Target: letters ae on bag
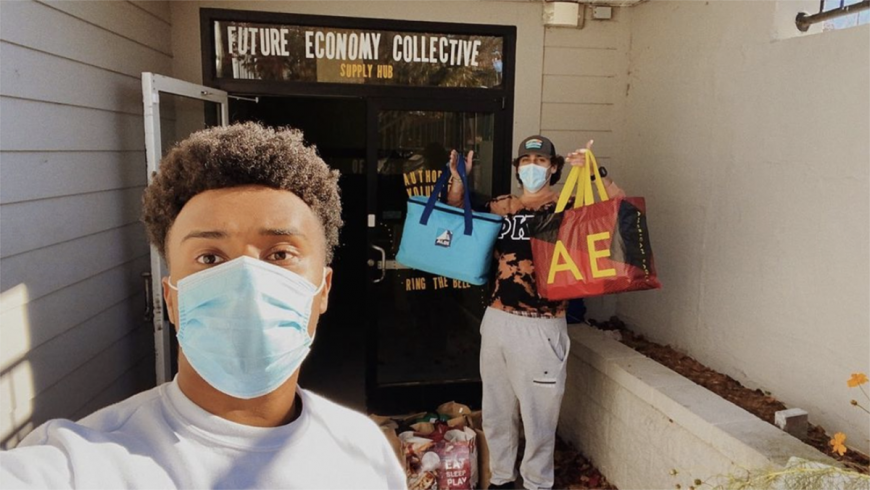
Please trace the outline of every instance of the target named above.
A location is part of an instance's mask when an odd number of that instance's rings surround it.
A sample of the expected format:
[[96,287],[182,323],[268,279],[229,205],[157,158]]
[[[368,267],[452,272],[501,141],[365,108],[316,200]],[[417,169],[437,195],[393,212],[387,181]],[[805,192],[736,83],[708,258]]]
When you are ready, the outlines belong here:
[[530,226],[536,278],[541,296],[552,300],[578,298],[638,290],[660,288],[649,238],[643,198],[618,198],[552,215],[537,218]]
[[[610,257],[610,248],[596,249],[597,242],[611,240],[611,232],[603,232],[589,235],[586,238],[588,254],[585,254],[588,258],[592,279],[616,276],[616,270],[612,268],[600,269],[598,259]],[[562,241],[558,240],[555,245],[555,248],[549,271],[547,284],[553,284],[557,273],[562,272],[570,272],[573,276],[574,280],[581,281],[585,280],[575,261],[568,252]]]
[[[644,199],[639,197],[609,197],[604,187],[595,157],[589,150],[586,154],[586,167],[573,166],[559,197],[555,214],[536,217],[529,225],[536,279],[540,296],[553,300],[561,300],[648,289],[656,289],[661,287],[656,275],[646,220],[646,208]],[[573,208],[562,212],[566,207],[575,189],[577,193]],[[595,175],[595,190],[591,175],[587,168],[592,169]],[[594,189],[602,200],[594,203]]]

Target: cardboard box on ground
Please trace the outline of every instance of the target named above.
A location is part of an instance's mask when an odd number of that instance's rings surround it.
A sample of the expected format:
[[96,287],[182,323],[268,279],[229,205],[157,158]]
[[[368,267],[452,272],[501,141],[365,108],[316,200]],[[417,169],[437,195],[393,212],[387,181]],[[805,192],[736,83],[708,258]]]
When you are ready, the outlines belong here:
[[481,411],[471,411],[468,406],[454,402],[447,402],[438,407],[435,413],[423,412],[399,416],[370,416],[378,424],[391,444],[407,476],[409,490],[470,490],[476,488],[488,489],[490,477],[488,449],[482,427]]

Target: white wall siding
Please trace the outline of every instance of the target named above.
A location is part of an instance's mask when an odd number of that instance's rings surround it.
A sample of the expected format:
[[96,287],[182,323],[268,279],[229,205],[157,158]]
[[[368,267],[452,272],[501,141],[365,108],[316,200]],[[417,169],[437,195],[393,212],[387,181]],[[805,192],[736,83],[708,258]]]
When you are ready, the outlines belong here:
[[598,104],[611,105],[618,100],[618,88],[614,82],[613,77],[602,76],[596,77],[587,77],[572,75],[557,75],[551,74],[545,76],[543,82],[543,103],[548,104],[582,104],[589,105]]
[[614,128],[615,112],[611,104],[581,103],[543,103],[542,108],[542,126],[550,130],[586,132],[609,131],[601,128]]
[[144,319],[145,301],[141,273],[149,270],[149,251],[143,227],[138,221],[146,178],[140,73],[150,71],[171,75],[172,55],[169,2],[27,2],[3,2],[0,11],[0,132],[4,136],[0,144],[0,306],[0,446],[12,447],[30,430],[51,417],[77,418],[154,385],[152,326]]
[[[591,20],[591,9],[586,8],[584,23],[578,28],[550,27],[546,29],[544,53],[541,116],[541,133],[551,138],[561,154],[583,147],[590,138],[596,140],[593,149],[601,164],[608,165],[616,155],[621,133],[623,102],[627,82],[630,9],[614,9],[613,19],[605,21]],[[617,166],[626,164],[620,161]]]

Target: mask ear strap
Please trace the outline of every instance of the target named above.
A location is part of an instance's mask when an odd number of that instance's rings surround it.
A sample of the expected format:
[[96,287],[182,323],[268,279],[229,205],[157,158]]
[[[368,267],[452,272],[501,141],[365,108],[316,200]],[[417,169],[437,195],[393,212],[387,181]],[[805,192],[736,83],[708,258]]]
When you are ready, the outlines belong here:
[[178,288],[172,284],[171,280],[171,276],[170,275],[167,279],[167,283],[172,290],[178,291]]
[[312,297],[318,294],[322,291],[325,286],[325,279],[327,274],[327,270],[324,266],[323,273],[323,277],[320,286],[312,293]]
[[[312,296],[315,296],[321,292],[325,286],[325,280],[327,272],[327,270],[324,266],[324,270],[323,279],[321,283],[321,284],[313,294],[312,292]],[[315,327],[315,331],[313,335],[311,335],[311,342],[313,343],[316,337],[317,330]]]

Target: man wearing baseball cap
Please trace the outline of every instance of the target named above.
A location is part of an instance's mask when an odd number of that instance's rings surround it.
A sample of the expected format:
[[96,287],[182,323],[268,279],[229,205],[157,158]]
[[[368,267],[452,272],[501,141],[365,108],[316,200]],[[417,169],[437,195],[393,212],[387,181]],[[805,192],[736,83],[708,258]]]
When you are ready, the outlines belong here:
[[[526,489],[552,488],[554,481],[554,445],[560,407],[565,388],[567,359],[570,346],[566,321],[567,301],[550,301],[537,295],[531,245],[527,224],[529,218],[554,212],[558,195],[551,187],[559,181],[565,162],[578,166],[585,166],[585,152],[591,148],[592,142],[564,157],[558,155],[552,140],[540,135],[533,135],[522,140],[512,164],[522,192],[520,196],[505,195],[491,199],[485,210],[503,216],[502,230],[495,246],[496,269],[491,299],[481,325],[480,369],[483,388],[483,426],[490,452],[491,488],[517,488],[516,460],[521,417],[526,443],[520,471]],[[458,155],[454,150],[449,161],[453,175],[447,201],[454,206],[461,206],[463,190],[456,168]],[[625,194],[608,178],[603,179],[609,197]],[[471,172],[473,152],[469,152],[466,161],[467,172]]]

